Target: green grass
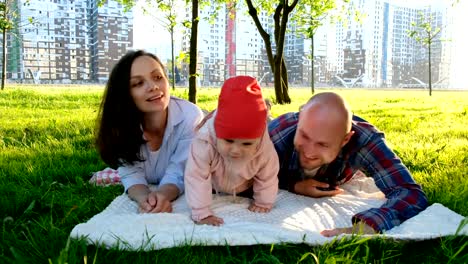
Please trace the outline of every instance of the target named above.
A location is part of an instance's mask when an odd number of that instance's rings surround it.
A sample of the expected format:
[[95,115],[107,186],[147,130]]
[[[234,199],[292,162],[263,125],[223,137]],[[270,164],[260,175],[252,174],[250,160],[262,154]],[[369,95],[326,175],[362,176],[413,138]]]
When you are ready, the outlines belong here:
[[[149,262],[210,263],[468,263],[468,240],[466,236],[450,237],[418,242],[397,242],[381,239],[364,239],[357,237],[347,241],[338,241],[322,246],[314,246],[289,244],[236,247],[222,246],[216,247],[187,246],[150,252],[130,252],[85,245],[85,241],[67,240],[74,225],[84,222],[101,211],[118,195],[122,194],[122,187],[118,186],[103,188],[87,184],[90,173],[105,168],[93,146],[93,132],[103,87],[92,86],[44,87],[22,86],[4,89],[0,94],[0,217],[1,222],[0,245],[0,263],[145,263]],[[431,203],[440,203],[464,216],[468,215],[468,122],[468,92],[434,92],[430,98],[425,91],[378,91],[354,89],[350,90],[335,90],[349,101],[355,113],[371,122],[386,133],[387,140],[409,168],[417,182],[421,183]],[[290,92],[293,102],[289,105],[274,105],[272,111],[273,116],[297,110],[310,96],[309,89],[294,89]],[[208,110],[214,110],[219,89],[199,89],[198,94],[198,105]],[[183,98],[187,97],[187,89],[177,89],[173,94]],[[265,96],[274,100],[274,90],[264,89]]]

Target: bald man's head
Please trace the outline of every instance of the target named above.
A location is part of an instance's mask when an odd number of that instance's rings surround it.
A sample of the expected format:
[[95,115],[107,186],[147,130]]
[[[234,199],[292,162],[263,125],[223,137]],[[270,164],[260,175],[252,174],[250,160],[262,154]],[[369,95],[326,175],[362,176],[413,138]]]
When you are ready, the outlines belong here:
[[319,118],[325,118],[343,126],[342,131],[343,133],[347,133],[351,131],[352,113],[349,106],[343,98],[337,94],[332,92],[326,92],[317,94],[310,98],[308,102],[301,108],[301,112],[314,112],[314,115],[320,115]]
[[294,140],[294,145],[299,155],[299,161],[302,168],[309,170],[315,169],[325,164],[331,163],[337,156],[344,145],[347,144],[354,133],[351,129],[351,124],[352,114],[346,102],[338,95],[334,93],[320,93],[311,98],[301,109]]

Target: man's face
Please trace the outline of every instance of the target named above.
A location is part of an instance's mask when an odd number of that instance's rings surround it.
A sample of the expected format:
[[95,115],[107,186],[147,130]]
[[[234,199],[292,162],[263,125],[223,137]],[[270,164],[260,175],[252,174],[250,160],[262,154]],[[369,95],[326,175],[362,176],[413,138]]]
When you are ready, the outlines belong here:
[[294,145],[299,155],[299,161],[302,168],[309,170],[315,169],[323,165],[331,163],[337,156],[342,148],[349,140],[353,132],[346,134],[342,124],[332,117],[325,115],[319,111],[315,111],[312,108],[301,111],[297,128],[294,140]]

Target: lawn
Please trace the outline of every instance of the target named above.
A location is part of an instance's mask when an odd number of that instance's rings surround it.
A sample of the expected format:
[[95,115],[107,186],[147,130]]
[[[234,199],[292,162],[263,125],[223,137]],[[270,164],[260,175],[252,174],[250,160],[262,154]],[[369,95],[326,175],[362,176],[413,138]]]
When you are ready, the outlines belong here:
[[[102,188],[86,184],[91,172],[103,169],[107,166],[100,160],[93,144],[95,121],[104,86],[71,86],[65,87],[43,86],[22,86],[18,87],[8,87],[0,93],[0,214],[2,221],[0,247],[0,263],[145,263],[149,262],[172,263],[413,263],[468,263],[468,237],[450,237],[418,242],[397,242],[381,239],[365,239],[357,237],[346,241],[338,241],[322,246],[313,246],[289,244],[240,247],[221,246],[217,247],[186,246],[150,252],[129,252],[86,245],[85,241],[69,240],[68,236],[75,225],[84,222],[101,211],[124,190],[119,186]],[[369,121],[385,132],[387,140],[411,171],[416,181],[422,185],[431,203],[440,203],[461,215],[468,216],[468,143],[468,92],[435,91],[430,98],[427,91],[400,90],[394,91],[380,91],[357,89],[335,90],[349,101],[354,113]],[[272,111],[273,116],[296,110],[311,96],[309,89],[294,89],[289,92],[293,102],[288,105],[274,105]],[[198,90],[198,105],[210,111],[216,107],[219,90],[206,88]],[[172,94],[187,99],[187,89],[177,88]],[[274,90],[264,89],[265,96],[274,100]]]

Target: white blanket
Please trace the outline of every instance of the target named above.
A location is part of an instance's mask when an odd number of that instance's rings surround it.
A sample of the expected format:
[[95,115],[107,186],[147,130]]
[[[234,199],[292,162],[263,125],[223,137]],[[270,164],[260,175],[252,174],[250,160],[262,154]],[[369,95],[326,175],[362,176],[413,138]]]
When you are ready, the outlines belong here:
[[[342,186],[345,190],[344,194],[333,197],[315,199],[297,195],[284,191],[279,192],[275,205],[271,212],[264,214],[251,212],[247,209],[250,199],[223,195],[214,195],[212,207],[216,215],[224,219],[225,224],[219,227],[196,225],[191,221],[189,209],[183,196],[173,202],[173,213],[147,214],[138,214],[137,204],[124,195],[119,196],[102,212],[94,216],[88,222],[76,225],[70,234],[72,238],[86,237],[88,243],[127,250],[151,250],[186,245],[243,245],[284,243],[305,243],[313,245],[323,244],[334,239],[324,237],[319,233],[324,229],[350,226],[352,216],[356,213],[374,207],[379,207],[385,200],[384,196],[375,186],[371,178],[360,177]],[[407,240],[422,240],[455,234],[464,217],[437,203],[430,206],[423,212],[381,235],[374,235]],[[458,234],[468,235],[468,225],[465,225]]]

